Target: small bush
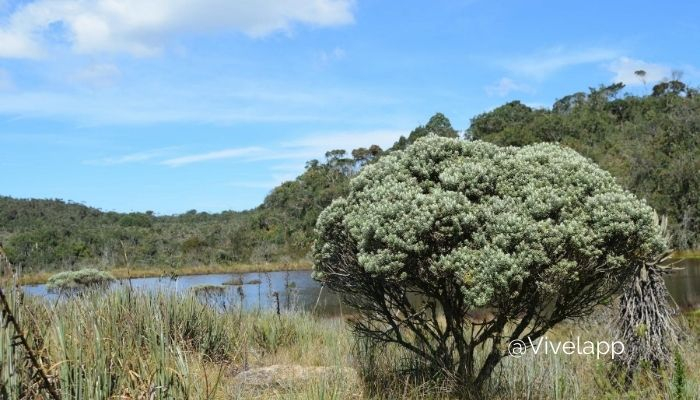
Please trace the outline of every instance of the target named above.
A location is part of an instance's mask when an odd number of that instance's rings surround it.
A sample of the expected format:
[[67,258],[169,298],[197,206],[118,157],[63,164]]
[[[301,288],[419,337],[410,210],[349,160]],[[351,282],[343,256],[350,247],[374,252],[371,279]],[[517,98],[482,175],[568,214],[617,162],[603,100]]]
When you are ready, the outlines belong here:
[[89,288],[105,288],[115,281],[114,276],[108,272],[90,268],[91,269],[83,269],[76,271],[66,271],[58,273],[50,277],[47,283],[47,289],[52,292],[78,291]]
[[672,385],[673,387],[673,400],[682,400],[686,398],[686,371],[683,359],[681,355],[680,351],[676,350],[674,357],[674,369]]

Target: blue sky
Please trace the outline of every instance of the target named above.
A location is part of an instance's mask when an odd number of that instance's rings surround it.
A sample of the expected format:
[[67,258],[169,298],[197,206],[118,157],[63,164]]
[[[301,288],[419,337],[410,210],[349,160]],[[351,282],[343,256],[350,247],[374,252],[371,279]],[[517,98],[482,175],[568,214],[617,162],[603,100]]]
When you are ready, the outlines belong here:
[[[683,79],[696,87],[700,76],[700,23],[700,6],[688,1],[647,2],[643,1],[500,1],[256,0],[58,0],[0,1],[0,194],[17,197],[58,198],[80,202],[106,210],[178,213],[193,209],[206,211],[239,210],[255,207],[275,185],[301,174],[306,160],[322,157],[327,149],[379,145],[386,147],[437,112],[448,115],[456,129],[466,129],[472,116],[516,98],[532,106],[549,106],[556,98],[605,83],[624,81],[629,92],[640,93],[676,71],[683,71]],[[648,71],[646,85],[633,75],[638,68]]]

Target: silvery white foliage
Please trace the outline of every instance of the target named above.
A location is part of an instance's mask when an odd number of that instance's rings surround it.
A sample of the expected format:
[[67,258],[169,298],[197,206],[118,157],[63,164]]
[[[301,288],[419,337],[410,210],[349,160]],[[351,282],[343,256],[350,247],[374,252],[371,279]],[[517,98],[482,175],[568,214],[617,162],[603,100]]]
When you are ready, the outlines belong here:
[[466,302],[475,307],[491,305],[515,297],[522,290],[537,290],[545,297],[575,286],[579,280],[588,278],[618,280],[626,279],[639,261],[649,260],[666,248],[654,219],[654,211],[642,201],[620,187],[611,175],[571,149],[553,144],[539,144],[518,148],[430,136],[421,139],[403,151],[395,152],[366,167],[352,181],[349,195],[332,203],[319,217],[316,229],[317,239],[314,250],[316,278],[323,280],[325,270],[339,262],[343,249],[353,248],[360,268],[382,279],[403,280],[410,285],[417,279],[448,276],[458,282]]

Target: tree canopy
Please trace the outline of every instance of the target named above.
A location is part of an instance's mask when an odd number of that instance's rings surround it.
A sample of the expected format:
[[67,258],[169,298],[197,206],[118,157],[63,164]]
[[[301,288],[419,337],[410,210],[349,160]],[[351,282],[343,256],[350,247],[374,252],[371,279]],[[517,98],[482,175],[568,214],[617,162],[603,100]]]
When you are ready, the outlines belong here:
[[448,118],[443,113],[437,113],[431,117],[426,125],[415,128],[408,136],[408,138],[401,136],[397,142],[389,149],[390,151],[403,149],[417,140],[430,134],[444,137],[455,138],[459,136],[458,131],[453,128]]
[[[353,323],[357,332],[378,341],[401,344],[432,364],[457,375],[460,379],[480,386],[506,352],[507,343],[516,339],[535,339],[564,319],[586,315],[594,306],[607,299],[632,277],[640,263],[651,261],[666,248],[653,209],[620,186],[611,175],[574,151],[556,144],[537,144],[520,147],[501,147],[488,143],[430,136],[420,139],[404,150],[393,152],[366,168],[350,182],[349,195],[333,201],[318,218],[314,251],[315,278],[339,294],[361,314]],[[494,317],[472,330],[466,313],[479,309],[491,310]],[[474,357],[474,347],[488,343],[488,357],[479,366]],[[506,334],[505,326],[511,322],[516,328]],[[444,310],[445,324],[440,321],[438,310]]]
[[621,93],[625,85],[617,84],[590,89],[588,93],[580,92],[565,96],[555,102],[551,109],[534,109],[516,101],[474,117],[467,132],[467,137],[504,145],[522,146],[542,142],[555,142],[568,146],[589,157],[614,176],[620,184],[648,202],[661,214],[668,215],[673,245],[677,248],[686,249],[700,246],[700,150],[700,98],[696,90],[677,80],[672,80],[654,85],[651,95],[637,96]]

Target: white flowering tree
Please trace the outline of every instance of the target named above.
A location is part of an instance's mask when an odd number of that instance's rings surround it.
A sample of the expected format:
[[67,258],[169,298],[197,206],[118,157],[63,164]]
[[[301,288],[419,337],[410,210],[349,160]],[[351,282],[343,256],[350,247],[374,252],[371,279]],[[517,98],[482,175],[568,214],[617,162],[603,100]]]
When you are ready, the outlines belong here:
[[[552,144],[539,144],[518,148],[429,136],[368,166],[352,180],[350,193],[327,207],[317,221],[314,252],[315,278],[341,295],[360,314],[351,321],[357,334],[381,343],[395,343],[413,352],[427,364],[479,390],[500,360],[508,354],[508,343],[514,340],[535,340],[560,321],[585,315],[627,283],[641,263],[651,261],[666,248],[652,209],[616,184],[613,177],[571,149]],[[476,321],[468,315],[476,310],[488,316]]]

